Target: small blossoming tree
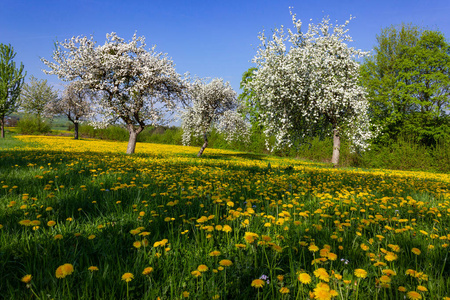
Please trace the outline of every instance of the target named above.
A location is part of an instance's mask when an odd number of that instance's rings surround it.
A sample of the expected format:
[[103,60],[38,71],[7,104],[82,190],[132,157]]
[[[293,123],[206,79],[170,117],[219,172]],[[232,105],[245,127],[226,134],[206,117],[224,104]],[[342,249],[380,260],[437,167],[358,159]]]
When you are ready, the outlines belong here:
[[101,94],[95,106],[101,110],[102,120],[99,124],[105,124],[120,119],[125,125],[130,135],[126,153],[130,154],[135,152],[137,136],[148,125],[161,125],[166,122],[166,117],[173,111],[184,90],[184,82],[176,72],[172,60],[162,53],[157,53],[154,46],[150,51],[146,50],[145,38],[134,35],[131,41],[127,43],[114,32],[106,35],[105,45],[97,46],[93,38],[81,37],[74,37],[63,42],[56,42],[56,48],[53,54],[54,63],[42,58],[43,63],[51,69],[44,73],[57,75],[61,79],[67,81],[78,81],[78,87],[90,89]]
[[260,117],[267,136],[275,135],[277,148],[282,145],[292,146],[295,140],[310,135],[313,131],[323,128],[331,128],[333,133],[333,148],[332,163],[336,166],[339,162],[340,141],[342,135],[346,135],[351,141],[353,147],[363,150],[368,147],[368,141],[372,136],[368,114],[368,103],[365,97],[366,92],[363,87],[359,85],[359,65],[354,59],[368,54],[350,47],[345,43],[352,41],[347,31],[346,27],[349,21],[342,25],[331,25],[329,19],[325,19],[317,25],[310,24],[306,33],[301,32],[302,22],[291,12],[294,30],[288,30],[287,35],[283,28],[275,29],[271,40],[262,33],[259,37],[261,44],[256,55],[253,60],[257,67],[250,81],[244,84],[254,93],[255,100],[261,110]]
[[88,89],[84,89],[77,87],[77,82],[73,82],[66,86],[63,92],[62,96],[52,101],[47,104],[46,110],[48,114],[57,115],[63,115],[67,116],[68,120],[74,124],[74,139],[78,139],[78,135],[79,123],[89,117],[93,111],[91,107],[95,93]]
[[249,129],[248,125],[244,120],[239,112],[240,104],[237,99],[237,94],[231,87],[228,82],[224,83],[222,79],[214,79],[207,83],[203,80],[197,79],[189,86],[190,104],[183,112],[181,117],[182,121],[183,136],[182,139],[184,145],[189,145],[191,141],[192,136],[203,136],[204,142],[197,156],[200,157],[203,153],[208,144],[208,135],[214,126],[220,132],[225,134],[228,142],[242,138],[248,137]]

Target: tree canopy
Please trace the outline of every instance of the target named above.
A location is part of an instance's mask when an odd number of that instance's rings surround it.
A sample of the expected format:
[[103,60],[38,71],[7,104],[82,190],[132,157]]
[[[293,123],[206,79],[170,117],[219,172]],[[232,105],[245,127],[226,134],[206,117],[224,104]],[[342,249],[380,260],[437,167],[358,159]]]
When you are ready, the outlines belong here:
[[367,53],[348,46],[347,43],[352,41],[346,30],[349,20],[342,25],[332,25],[329,19],[325,18],[318,24],[309,24],[307,32],[301,32],[302,22],[292,13],[293,29],[285,33],[283,27],[274,30],[271,39],[267,38],[263,32],[259,37],[261,43],[257,53],[253,60],[257,67],[250,82],[244,83],[245,87],[254,93],[254,98],[261,110],[260,116],[267,136],[274,135],[277,141],[277,146],[283,145],[292,146],[296,140],[303,138],[326,126],[332,130],[334,139],[332,162],[337,165],[339,161],[340,137],[344,134],[351,140],[353,147],[363,150],[368,147],[368,141],[373,135],[369,128],[371,124],[367,113],[368,103],[365,97],[365,90],[359,83],[359,64],[355,61],[355,57],[364,57]]
[[416,137],[419,141],[429,145],[441,136],[450,135],[450,124],[448,119],[450,88],[450,48],[442,33],[437,31],[425,30],[410,24],[385,28],[377,38],[378,45],[374,49],[374,55],[367,59],[361,67],[362,77],[362,82],[367,88],[370,105],[370,112],[374,121],[379,125],[383,133],[378,140],[383,143],[389,143],[402,134]]
[[244,137],[248,134],[248,127],[239,111],[240,104],[237,100],[237,95],[228,82],[224,83],[222,79],[215,78],[208,83],[203,80],[197,79],[189,86],[190,103],[182,114],[183,144],[189,145],[191,140],[192,136],[203,136],[204,143],[197,156],[201,156],[208,144],[208,135],[213,126],[225,135],[228,142]]
[[88,117],[90,117],[93,111],[91,107],[94,97],[96,96],[95,93],[88,89],[79,88],[77,85],[77,82],[72,82],[66,86],[61,97],[59,97],[47,104],[47,111],[53,115],[63,115],[67,117],[69,121],[74,124],[74,138],[78,140],[78,136],[79,122],[86,121]]
[[96,103],[96,107],[102,114],[103,118],[101,123],[105,124],[118,119],[125,123],[130,135],[127,151],[130,154],[135,152],[137,135],[148,125],[161,125],[166,122],[166,118],[174,109],[178,100],[182,97],[185,86],[184,82],[175,70],[173,62],[166,54],[156,52],[154,45],[150,50],[146,50],[145,38],[134,35],[131,41],[126,42],[114,32],[106,35],[105,45],[97,46],[93,38],[81,37],[74,37],[63,42],[57,42],[53,57],[54,63],[42,58],[42,60],[50,69],[46,73],[56,75],[64,81],[79,81],[79,87],[93,90],[101,94]]
[[1,136],[3,138],[5,137],[4,132],[5,116],[17,110],[19,103],[19,98],[26,74],[24,71],[24,67],[22,63],[18,67],[13,60],[16,55],[12,46],[10,45],[5,45],[0,43],[0,114]]

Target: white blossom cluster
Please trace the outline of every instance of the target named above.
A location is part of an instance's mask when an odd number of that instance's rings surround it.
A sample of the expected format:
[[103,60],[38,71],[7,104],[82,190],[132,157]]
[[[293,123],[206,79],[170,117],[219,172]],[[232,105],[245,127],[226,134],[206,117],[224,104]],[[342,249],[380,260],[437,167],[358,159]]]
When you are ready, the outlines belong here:
[[203,80],[197,79],[191,83],[189,89],[190,105],[182,112],[181,116],[183,133],[182,139],[183,145],[189,145],[193,136],[201,136],[206,137],[214,126],[219,132],[224,133],[226,140],[230,142],[234,140],[243,139],[244,142],[249,137],[249,125],[244,120],[242,116],[239,112],[240,104],[237,99],[237,95],[228,82],[224,83],[223,79],[216,78],[207,83]]
[[61,97],[59,97],[55,100],[50,102],[46,105],[46,112],[51,115],[55,115],[62,114],[68,117],[69,120],[74,123],[80,123],[85,120],[92,116],[93,111],[91,106],[94,98],[95,98],[95,93],[88,89],[79,88],[77,85],[77,82],[73,82],[66,86],[63,92]]
[[149,125],[160,125],[168,114],[176,107],[176,102],[180,99],[185,85],[179,74],[176,73],[172,60],[168,58],[166,54],[155,52],[155,45],[150,51],[146,50],[145,38],[134,35],[131,41],[126,42],[114,33],[106,34],[106,41],[104,45],[97,45],[92,37],[74,37],[63,42],[57,42],[53,57],[54,63],[43,58],[42,60],[50,69],[43,72],[56,75],[61,79],[67,81],[77,81],[80,88],[87,88],[102,94],[92,106],[100,110],[102,120],[96,122],[99,126],[119,118],[126,124],[127,128],[142,131],[143,127]]
[[358,84],[359,72],[359,64],[355,61],[355,57],[363,57],[369,53],[349,47],[346,42],[352,42],[351,37],[347,33],[348,20],[342,25],[332,25],[326,17],[317,25],[309,24],[307,32],[301,32],[302,23],[291,12],[294,30],[289,29],[286,33],[283,27],[274,30],[271,39],[267,38],[263,32],[259,37],[261,44],[256,55],[253,60],[257,67],[252,80],[246,83],[246,88],[251,89],[263,110],[261,114],[261,120],[265,128],[267,136],[275,135],[277,141],[276,147],[283,145],[292,146],[294,138],[299,135],[306,136],[317,124],[330,123],[333,129],[351,138],[353,147],[363,150],[368,147],[367,141],[372,138],[373,134],[370,130],[371,125],[368,115],[368,102],[365,98],[366,93],[363,87]]

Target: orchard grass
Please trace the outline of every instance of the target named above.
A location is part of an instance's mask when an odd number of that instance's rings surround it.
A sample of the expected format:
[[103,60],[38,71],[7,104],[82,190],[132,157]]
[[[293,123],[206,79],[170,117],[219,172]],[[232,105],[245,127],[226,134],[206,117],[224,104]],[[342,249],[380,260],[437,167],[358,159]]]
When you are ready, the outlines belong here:
[[[448,257],[450,240],[450,174],[383,170],[335,169],[323,165],[291,159],[212,149],[207,149],[201,158],[195,158],[199,148],[138,143],[136,155],[124,155],[127,143],[48,136],[16,136],[17,141],[0,149],[0,288],[5,299],[161,299],[309,299],[311,295],[317,299],[442,299],[450,296],[450,266]],[[61,274],[64,265],[71,268]]]

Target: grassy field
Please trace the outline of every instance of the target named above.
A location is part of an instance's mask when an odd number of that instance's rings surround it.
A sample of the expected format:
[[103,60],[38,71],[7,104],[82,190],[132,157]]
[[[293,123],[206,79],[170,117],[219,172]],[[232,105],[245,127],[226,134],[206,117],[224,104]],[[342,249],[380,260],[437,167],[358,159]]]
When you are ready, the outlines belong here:
[[221,150],[207,149],[202,159],[195,158],[198,148],[138,143],[135,155],[125,156],[126,143],[50,136],[17,136],[0,142],[0,298],[9,299],[199,299],[450,299],[450,265],[449,261],[450,227],[450,176],[446,174],[381,170],[333,169],[324,164],[308,163],[297,160]]

